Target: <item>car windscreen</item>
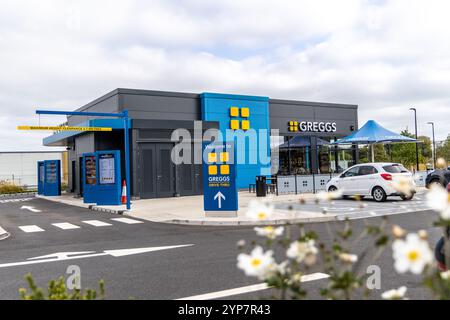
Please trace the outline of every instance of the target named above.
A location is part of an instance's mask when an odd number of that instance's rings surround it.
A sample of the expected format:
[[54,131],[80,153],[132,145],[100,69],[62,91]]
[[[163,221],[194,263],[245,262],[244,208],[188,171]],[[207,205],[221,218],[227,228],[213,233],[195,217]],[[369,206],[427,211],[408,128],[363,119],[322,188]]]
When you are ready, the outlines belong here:
[[383,168],[386,172],[391,173],[406,173],[409,171],[400,164],[392,164],[394,165],[389,165],[383,166]]

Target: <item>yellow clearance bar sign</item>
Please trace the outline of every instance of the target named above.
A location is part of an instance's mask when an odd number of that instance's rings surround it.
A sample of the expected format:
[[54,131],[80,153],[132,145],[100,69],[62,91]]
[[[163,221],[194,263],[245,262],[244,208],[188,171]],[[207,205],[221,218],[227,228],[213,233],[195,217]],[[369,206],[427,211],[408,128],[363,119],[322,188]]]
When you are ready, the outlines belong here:
[[112,131],[112,128],[104,127],[83,127],[63,126],[18,126],[17,129],[20,130],[37,130],[58,131]]

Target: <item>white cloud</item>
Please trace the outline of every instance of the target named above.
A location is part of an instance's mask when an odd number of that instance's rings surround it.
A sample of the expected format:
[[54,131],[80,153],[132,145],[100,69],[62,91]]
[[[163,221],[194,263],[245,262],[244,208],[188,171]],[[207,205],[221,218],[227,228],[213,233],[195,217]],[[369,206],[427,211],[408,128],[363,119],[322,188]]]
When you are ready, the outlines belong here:
[[[450,80],[450,21],[446,18],[450,8],[448,1],[324,1],[225,1],[42,1],[3,1],[0,10],[0,65],[2,72],[0,79],[0,146],[1,150],[40,149],[43,133],[15,132],[16,124],[37,123],[35,108],[73,109],[117,87],[123,87],[195,92],[209,91],[266,95],[276,98],[351,103],[359,104],[360,123],[373,118],[396,132],[406,127],[413,128],[413,115],[408,109],[412,106],[417,107],[420,125],[419,133],[430,133],[427,121],[435,121],[438,139],[444,139],[449,132],[450,98],[448,87]],[[65,120],[45,117],[42,121],[57,123]]]

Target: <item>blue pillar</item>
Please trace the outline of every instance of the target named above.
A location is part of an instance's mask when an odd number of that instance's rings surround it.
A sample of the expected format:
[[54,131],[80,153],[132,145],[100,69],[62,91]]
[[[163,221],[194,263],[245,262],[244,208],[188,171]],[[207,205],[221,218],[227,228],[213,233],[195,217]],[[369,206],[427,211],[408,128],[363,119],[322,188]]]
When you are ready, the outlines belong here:
[[126,196],[127,200],[126,205],[127,210],[130,210],[131,206],[130,191],[130,163],[129,136],[129,125],[128,110],[124,110],[123,112],[124,118],[123,116],[124,124],[124,128],[125,150],[125,165],[126,187]]

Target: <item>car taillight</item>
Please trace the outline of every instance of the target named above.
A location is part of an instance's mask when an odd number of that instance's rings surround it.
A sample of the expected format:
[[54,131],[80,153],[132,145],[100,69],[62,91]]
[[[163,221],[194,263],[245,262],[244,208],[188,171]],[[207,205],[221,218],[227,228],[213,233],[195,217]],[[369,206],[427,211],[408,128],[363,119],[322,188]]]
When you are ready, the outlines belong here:
[[448,184],[447,185],[447,190],[450,194],[450,183]]
[[381,173],[381,177],[385,180],[391,181],[392,179],[392,175],[387,173]]

